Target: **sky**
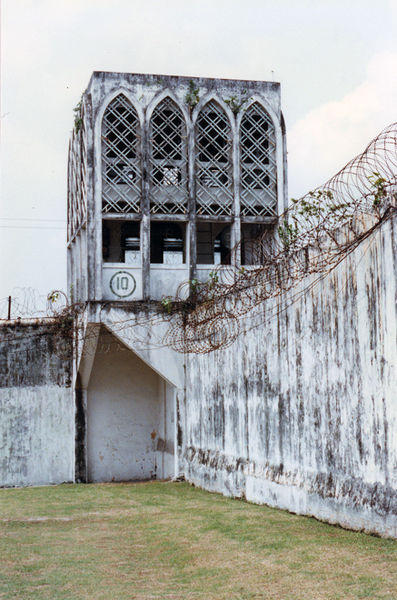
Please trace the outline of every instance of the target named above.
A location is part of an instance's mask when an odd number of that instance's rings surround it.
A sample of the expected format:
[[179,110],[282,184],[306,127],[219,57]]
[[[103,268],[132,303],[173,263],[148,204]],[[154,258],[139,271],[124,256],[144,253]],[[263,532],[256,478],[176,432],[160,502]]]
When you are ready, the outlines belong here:
[[397,120],[397,0],[265,0],[86,0],[3,0],[1,7],[1,139],[0,262],[0,318],[8,295],[19,296],[46,294],[53,289],[66,289],[66,173],[68,140],[73,122],[73,111],[94,70],[269,80],[281,83],[282,106],[287,128],[289,197],[298,197],[326,180],[363,149],[384,127]]

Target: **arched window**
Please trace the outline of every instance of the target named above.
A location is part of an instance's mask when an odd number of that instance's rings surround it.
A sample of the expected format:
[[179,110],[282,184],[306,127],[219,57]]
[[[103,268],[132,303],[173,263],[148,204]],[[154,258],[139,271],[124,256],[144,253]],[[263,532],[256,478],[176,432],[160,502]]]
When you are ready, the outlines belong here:
[[267,112],[259,103],[255,102],[247,110],[242,118],[240,132],[240,184],[241,188],[240,193],[241,215],[256,216],[277,216],[277,181],[276,158],[276,145],[275,130],[271,119]]
[[124,95],[120,94],[107,106],[102,123],[102,209],[104,213],[140,213],[141,186],[140,130],[137,112]]
[[188,197],[187,184],[187,140],[186,125],[181,111],[168,96],[156,107],[151,118],[150,129],[150,213],[182,214],[187,212],[187,201]]
[[231,156],[232,145],[230,124],[224,111],[216,102],[210,101],[200,112],[197,119],[196,128],[196,207],[197,215],[231,215],[233,211],[232,165]]

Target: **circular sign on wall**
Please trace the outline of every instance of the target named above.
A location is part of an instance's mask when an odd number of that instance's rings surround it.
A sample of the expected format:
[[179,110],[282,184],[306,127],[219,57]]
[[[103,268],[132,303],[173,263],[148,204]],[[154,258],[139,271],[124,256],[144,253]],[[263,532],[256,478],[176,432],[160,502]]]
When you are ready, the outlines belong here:
[[119,271],[114,273],[110,280],[110,288],[113,293],[117,296],[121,298],[125,298],[132,295],[136,288],[136,281],[132,274],[126,271]]

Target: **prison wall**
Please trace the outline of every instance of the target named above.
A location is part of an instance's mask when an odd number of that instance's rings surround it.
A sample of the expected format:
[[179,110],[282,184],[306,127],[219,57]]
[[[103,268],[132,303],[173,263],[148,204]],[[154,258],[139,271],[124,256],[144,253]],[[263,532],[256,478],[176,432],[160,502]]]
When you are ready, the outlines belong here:
[[71,323],[51,319],[43,321],[24,321],[6,322],[0,328],[0,486],[19,486],[52,484],[73,481],[74,477],[74,404],[72,390],[72,347],[70,335]]
[[397,352],[396,347],[397,223],[395,214],[317,284],[313,279],[306,279],[293,293],[296,299],[286,296],[268,302],[243,320],[241,327],[245,330],[229,348],[206,355],[188,357],[185,403],[181,411],[183,460],[186,479],[200,487],[305,515],[311,515],[331,523],[397,538]]

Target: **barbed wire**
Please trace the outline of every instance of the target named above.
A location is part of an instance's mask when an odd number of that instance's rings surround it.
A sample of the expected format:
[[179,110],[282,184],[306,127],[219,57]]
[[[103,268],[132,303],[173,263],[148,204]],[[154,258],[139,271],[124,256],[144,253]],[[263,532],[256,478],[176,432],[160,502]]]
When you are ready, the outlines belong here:
[[[295,288],[299,282],[310,275],[325,275],[333,269],[383,222],[395,209],[397,189],[397,123],[393,123],[382,131],[367,147],[363,152],[352,160],[326,183],[298,199],[292,199],[291,205],[280,218],[278,230],[274,233],[266,232],[251,243],[252,267],[219,266],[212,273],[209,281],[202,283],[195,281],[189,283],[189,296],[185,301],[186,287],[180,286],[175,304],[167,306],[171,316],[170,326],[164,340],[166,344],[181,353],[207,353],[232,344],[241,331],[241,318],[256,307],[271,298],[278,298]],[[305,292],[295,293],[295,301]]]
[[68,303],[66,295],[62,290],[55,290],[48,294],[43,294],[34,288],[30,287],[14,287],[9,296],[0,299],[0,321],[5,320],[26,319],[33,318],[37,319],[56,316],[65,309]]

